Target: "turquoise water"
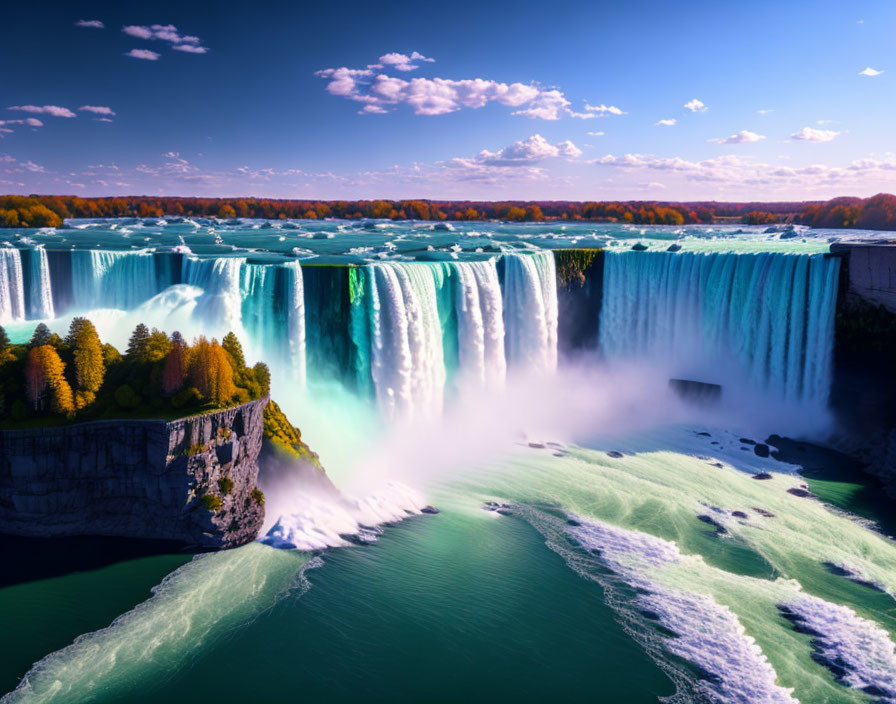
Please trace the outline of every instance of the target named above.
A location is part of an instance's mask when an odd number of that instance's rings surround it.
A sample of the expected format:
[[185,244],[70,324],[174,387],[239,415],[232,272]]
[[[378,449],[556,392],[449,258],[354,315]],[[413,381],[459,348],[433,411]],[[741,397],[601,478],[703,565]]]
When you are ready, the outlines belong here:
[[[254,701],[459,700],[653,702],[896,702],[896,560],[891,505],[837,456],[781,443],[780,459],[759,457],[754,445],[774,432],[824,439],[834,426],[826,408],[838,261],[823,257],[833,233],[754,228],[629,228],[607,225],[456,223],[446,230],[427,223],[120,222],[76,223],[74,229],[5,234],[22,249],[3,248],[2,306],[17,340],[29,336],[38,309],[61,331],[68,325],[64,305],[88,308],[103,336],[117,343],[137,321],[194,334],[241,330],[249,353],[272,356],[276,398],[321,457],[341,495],[321,494],[297,481],[262,476],[268,512],[263,543],[197,557],[163,554],[73,565],[51,547],[24,560],[15,556],[0,595],[4,626],[0,678],[6,702]],[[598,342],[582,362],[566,360],[558,340],[559,306],[553,247],[606,246]],[[719,406],[693,407],[668,390],[676,374],[723,384]],[[376,542],[358,547],[344,538],[348,532]],[[418,515],[427,502],[442,509],[438,516]],[[313,266],[329,262],[364,264],[355,268]]]

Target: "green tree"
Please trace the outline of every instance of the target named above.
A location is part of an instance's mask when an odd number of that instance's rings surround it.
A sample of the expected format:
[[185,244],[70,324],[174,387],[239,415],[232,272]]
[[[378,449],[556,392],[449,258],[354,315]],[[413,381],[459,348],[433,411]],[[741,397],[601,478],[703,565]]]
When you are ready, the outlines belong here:
[[0,359],[2,359],[8,350],[10,346],[10,341],[8,335],[3,327],[4,326],[0,326]]
[[166,358],[172,347],[171,341],[167,334],[154,328],[146,341],[144,352],[144,360],[150,362],[159,362]]
[[253,370],[260,388],[260,392],[262,397],[270,395],[271,374],[268,366],[264,362],[259,362],[254,365]]
[[29,347],[37,347],[50,344],[51,340],[51,333],[46,324],[40,322],[36,327],[32,337],[29,343]]
[[233,332],[229,332],[224,337],[221,344],[225,351],[229,354],[232,363],[235,370],[241,370],[245,368],[246,364],[242,347],[237,337]]
[[133,361],[146,361],[145,357],[150,335],[150,331],[144,323],[139,323],[133,332],[129,340],[126,352],[126,356]]

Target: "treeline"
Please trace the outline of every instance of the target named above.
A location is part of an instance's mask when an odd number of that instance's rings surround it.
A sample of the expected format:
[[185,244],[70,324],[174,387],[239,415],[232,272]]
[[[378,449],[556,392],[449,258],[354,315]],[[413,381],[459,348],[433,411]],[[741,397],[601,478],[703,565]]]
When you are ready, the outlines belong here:
[[896,195],[881,193],[866,199],[843,197],[807,207],[800,219],[801,223],[814,227],[833,228],[853,228],[877,230],[896,230]]
[[594,201],[585,202],[565,201],[512,202],[401,200],[327,201],[240,198],[126,197],[91,198],[34,195],[30,196],[0,196],[0,227],[59,227],[66,218],[141,217],[185,217],[286,219],[361,218],[436,221],[447,220],[470,221],[495,220],[526,222],[562,220],[678,225],[716,222],[718,218],[735,219],[760,211],[777,220],[790,218],[804,211],[806,203],[718,203],[714,202],[670,203],[647,201],[612,202]]
[[270,372],[263,362],[247,368],[240,341],[231,332],[220,342],[199,337],[189,345],[180,333],[167,334],[140,324],[133,331],[124,356],[112,345],[102,343],[94,325],[84,317],[73,318],[66,338],[51,332],[44,323],[39,324],[28,344],[11,344],[5,330],[0,326],[0,420],[26,421],[84,420],[107,417],[157,417],[178,416],[206,409],[220,408],[264,397],[270,393]]

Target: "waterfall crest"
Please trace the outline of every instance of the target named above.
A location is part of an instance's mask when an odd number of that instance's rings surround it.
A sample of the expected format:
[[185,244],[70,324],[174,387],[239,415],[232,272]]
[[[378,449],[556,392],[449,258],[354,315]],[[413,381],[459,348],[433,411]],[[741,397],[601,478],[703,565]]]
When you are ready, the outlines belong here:
[[21,254],[18,249],[10,247],[1,247],[0,252],[0,323],[23,319],[26,313],[25,306],[24,287]]
[[607,360],[635,360],[646,357],[669,366],[672,373],[724,384],[735,374],[744,383],[776,394],[788,401],[823,407],[827,400],[830,383],[833,342],[833,330],[839,261],[819,255],[710,253],[608,252],[605,259],[603,305],[600,323],[600,349]]
[[506,372],[505,341],[505,330],[503,316],[503,300],[495,259],[485,261],[456,263],[452,265],[458,280],[456,303],[459,375],[458,385],[469,385],[478,388],[500,388],[504,384]]
[[529,253],[510,253],[504,255],[505,269],[504,294],[504,321],[506,329],[506,344],[508,365],[546,373],[554,372],[557,367],[557,329],[558,313],[555,262],[551,250]]

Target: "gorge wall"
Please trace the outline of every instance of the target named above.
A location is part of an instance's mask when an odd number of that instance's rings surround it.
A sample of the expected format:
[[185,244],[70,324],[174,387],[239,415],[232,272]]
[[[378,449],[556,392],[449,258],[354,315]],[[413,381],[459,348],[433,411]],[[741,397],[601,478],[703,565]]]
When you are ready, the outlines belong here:
[[98,535],[175,540],[195,548],[209,549],[233,547],[254,540],[264,521],[264,498],[257,490],[259,454],[263,438],[266,398],[220,411],[168,422],[163,420],[108,420],[48,428],[0,430],[0,533],[39,537],[74,535]]

